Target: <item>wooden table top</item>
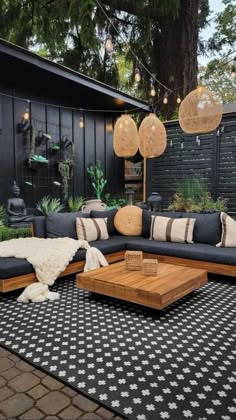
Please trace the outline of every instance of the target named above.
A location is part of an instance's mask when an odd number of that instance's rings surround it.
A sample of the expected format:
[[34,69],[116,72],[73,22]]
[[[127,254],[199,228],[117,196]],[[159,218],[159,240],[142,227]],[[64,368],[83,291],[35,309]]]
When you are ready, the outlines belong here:
[[154,277],[148,276],[144,276],[141,271],[128,271],[125,266],[125,262],[123,261],[108,266],[82,273],[77,275],[77,286],[83,289],[92,291],[98,293],[119,298],[133,302],[156,308],[161,309],[185,295],[207,283],[207,271],[189,267],[163,263],[158,263],[158,275]]

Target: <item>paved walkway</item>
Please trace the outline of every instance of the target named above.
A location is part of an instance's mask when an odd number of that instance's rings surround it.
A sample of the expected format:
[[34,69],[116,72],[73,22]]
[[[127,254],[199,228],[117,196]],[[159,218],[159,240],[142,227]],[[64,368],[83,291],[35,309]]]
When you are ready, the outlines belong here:
[[110,420],[123,420],[111,412],[107,410],[68,387],[29,364],[22,361],[19,357],[0,347],[0,420],[9,419],[31,420],[40,419],[50,420],[57,419],[72,420],[76,419],[97,420],[101,419]]

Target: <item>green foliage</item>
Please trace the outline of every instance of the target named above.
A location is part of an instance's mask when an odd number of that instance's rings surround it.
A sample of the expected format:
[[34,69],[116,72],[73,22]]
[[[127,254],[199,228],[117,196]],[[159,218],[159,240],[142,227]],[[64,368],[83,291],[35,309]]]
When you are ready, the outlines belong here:
[[222,198],[219,198],[215,201],[213,200],[208,191],[207,184],[205,180],[193,177],[188,179],[181,183],[177,186],[177,190],[173,197],[172,201],[167,210],[174,211],[201,212],[226,211],[226,199]]
[[96,195],[97,199],[101,199],[102,193],[107,183],[107,181],[104,177],[104,176],[100,159],[99,161],[98,159],[95,166],[91,166],[87,168],[87,172],[89,175],[91,179],[92,185],[96,193]]
[[51,212],[59,212],[64,209],[64,205],[61,203],[59,198],[52,198],[48,196],[44,196],[36,205],[36,208],[45,216],[46,216]]
[[235,80],[231,77],[231,73],[232,63],[228,63],[230,62],[227,56],[220,59],[216,59],[212,60],[208,63],[206,67],[200,67],[199,72],[199,76],[202,77],[202,84],[217,95],[221,99],[223,103],[230,103],[236,101],[236,84]]
[[0,227],[3,226],[5,226],[7,223],[7,215],[6,210],[4,205],[0,205]]
[[75,212],[79,211],[84,204],[85,204],[85,200],[82,196],[78,196],[74,197],[70,196],[68,200],[68,207],[70,212]]
[[16,228],[12,228],[5,226],[0,226],[0,242],[3,241],[25,237],[31,237],[32,235],[31,229],[29,228],[21,228],[23,227]]
[[127,205],[127,199],[125,198],[111,198],[111,197],[110,193],[108,193],[104,195],[104,201],[107,206],[107,209],[118,208],[123,207]]

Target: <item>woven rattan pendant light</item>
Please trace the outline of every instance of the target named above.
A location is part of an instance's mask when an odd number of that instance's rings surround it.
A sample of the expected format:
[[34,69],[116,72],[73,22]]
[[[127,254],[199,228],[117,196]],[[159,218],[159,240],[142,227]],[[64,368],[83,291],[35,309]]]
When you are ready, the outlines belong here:
[[145,158],[152,158],[157,157],[163,154],[166,148],[167,142],[166,134],[166,130],[163,124],[157,117],[153,112],[149,116],[145,117],[140,126],[139,131],[139,148],[141,155]]
[[180,106],[179,111],[179,122],[181,127],[184,132],[189,133],[204,133],[212,131],[217,128],[221,121],[223,109],[222,105],[219,98],[213,93],[201,86],[191,92],[185,97]]
[[114,150],[116,155],[120,157],[129,157],[135,155],[138,150],[138,132],[136,124],[134,120],[128,115],[124,114],[117,121],[114,128],[113,145]]

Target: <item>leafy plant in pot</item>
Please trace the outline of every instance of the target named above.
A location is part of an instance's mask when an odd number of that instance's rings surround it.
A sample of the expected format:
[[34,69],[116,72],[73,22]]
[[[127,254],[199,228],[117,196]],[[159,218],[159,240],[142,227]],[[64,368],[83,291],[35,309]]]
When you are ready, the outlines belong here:
[[102,202],[101,198],[105,187],[108,181],[104,178],[104,174],[102,169],[102,165],[100,160],[97,160],[95,166],[91,166],[87,168],[87,172],[90,177],[93,189],[95,190],[96,198],[97,199],[90,200],[86,200],[86,205],[82,207],[82,210],[87,211],[92,210],[90,209],[103,210],[106,208],[106,204]]

